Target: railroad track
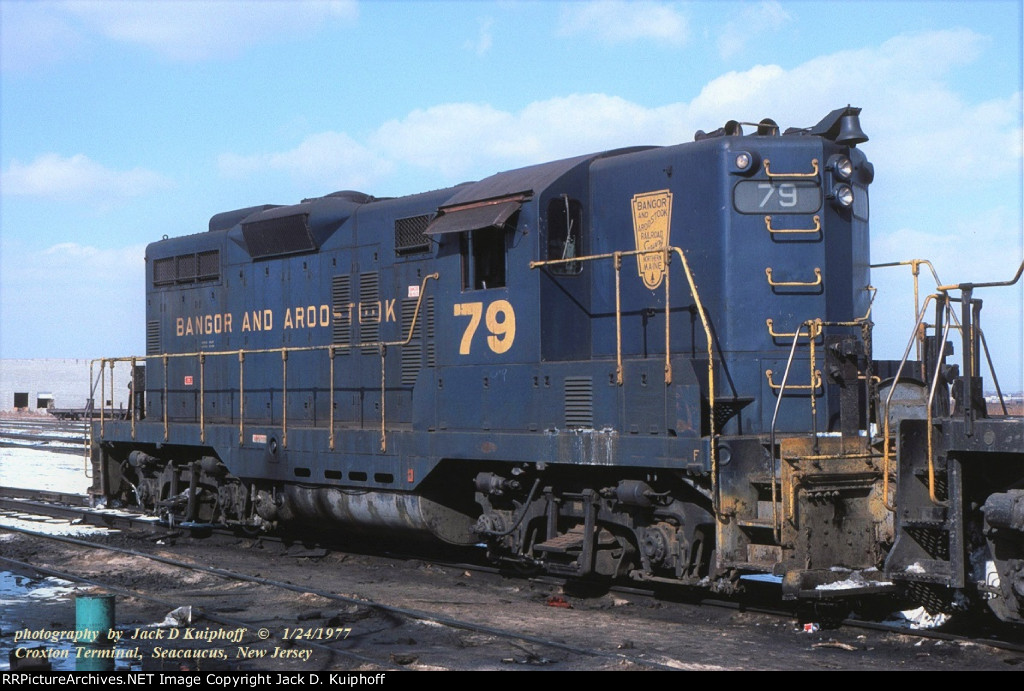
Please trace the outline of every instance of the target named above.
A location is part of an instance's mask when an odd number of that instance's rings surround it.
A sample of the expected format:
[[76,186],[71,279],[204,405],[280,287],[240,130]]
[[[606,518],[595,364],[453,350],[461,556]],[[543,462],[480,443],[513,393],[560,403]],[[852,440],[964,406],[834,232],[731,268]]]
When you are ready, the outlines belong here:
[[[551,638],[484,624],[429,610],[414,609],[376,599],[344,595],[318,587],[301,586],[233,569],[200,566],[180,559],[71,538],[34,535],[32,529],[20,531],[36,540],[59,540],[78,545],[84,550],[99,550],[126,555],[142,564],[142,560],[192,571],[215,575],[230,581],[291,592],[300,596],[315,596],[340,606],[365,608],[377,617],[392,618],[462,631],[464,635],[492,637],[531,651],[523,659],[552,660],[559,656],[591,659],[604,664],[613,662],[646,668],[679,668],[678,661],[652,659],[642,654],[631,654],[592,646],[568,644]],[[138,517],[112,515],[78,506],[57,506],[51,492],[26,498],[27,492],[21,491],[22,498],[6,500],[0,508],[6,508],[9,502],[21,513],[33,511],[70,518],[78,523],[86,522],[135,531],[144,530],[150,538],[180,535],[182,529],[140,522]],[[847,631],[871,631],[928,641],[987,646],[1013,653],[1023,653],[1024,647],[1019,642],[992,639],[972,640],[969,636],[941,631],[914,631],[875,622],[848,620],[841,627]],[[383,669],[395,668],[390,658],[369,656],[335,641],[329,645],[320,642],[310,648],[324,654],[329,653],[363,665],[371,664]],[[496,570],[471,564],[430,562],[430,566],[479,579],[488,573],[497,579]],[[256,626],[261,621],[222,616],[211,610],[204,621],[224,626]],[[650,606],[677,606],[673,605],[650,605],[655,599],[651,592],[629,587],[613,590],[617,597],[631,597]],[[702,606],[726,607],[749,612],[752,608],[735,602],[703,600]],[[855,645],[834,640],[831,636],[815,644],[851,650]],[[295,620],[277,619],[270,628],[280,630],[300,628]],[[328,554],[327,550],[313,547],[291,555],[318,557]],[[66,571],[59,573],[44,566],[39,572],[75,581],[76,575]],[[530,581],[559,592],[559,584],[551,578]],[[91,577],[90,584],[115,589],[122,586]],[[124,596],[144,598],[150,596],[131,588],[122,588]],[[183,603],[163,595],[155,597],[166,605],[179,606]],[[424,558],[399,555],[390,558],[396,563]],[[6,562],[20,570],[32,568],[30,564],[17,564],[5,557]],[[272,542],[271,537],[248,543],[266,546]],[[342,560],[366,556],[341,555]],[[62,497],[80,503],[82,497]],[[792,613],[777,615],[792,620]],[[432,602],[435,595],[431,594],[425,599]],[[581,600],[566,597],[577,603]]]
[[0,447],[30,450],[40,450],[60,453],[85,455],[89,427],[86,423],[65,421],[44,417],[8,416],[0,417]]
[[[513,644],[532,646],[529,655],[537,657],[536,648],[544,648],[572,655],[627,663],[639,669],[680,669],[678,666],[620,652],[586,647],[510,629],[452,617],[441,613],[422,610],[291,583],[228,569],[194,563],[149,552],[4,525],[3,530],[13,531],[40,540],[50,540],[91,550],[127,555],[140,560],[147,560],[186,571],[212,575],[228,581],[284,591],[302,596],[312,596],[343,605],[367,609],[386,618],[397,618],[503,640]],[[339,627],[310,626],[290,620],[266,621],[223,616],[211,608],[191,607],[191,623],[207,622],[231,629],[244,629],[261,642],[275,643],[274,652],[281,650],[280,644],[291,640],[293,646],[303,646],[381,669],[402,669],[401,659],[396,663],[394,654],[384,659],[360,652],[351,628]],[[97,587],[124,597],[138,598],[175,610],[190,606],[185,601],[121,586],[104,579],[84,576],[67,570],[57,569],[0,556],[0,561],[21,570],[30,570],[45,575]],[[276,630],[285,632],[283,638],[263,633]],[[314,639],[318,637],[335,639],[328,644]],[[255,646],[246,650],[259,651]]]

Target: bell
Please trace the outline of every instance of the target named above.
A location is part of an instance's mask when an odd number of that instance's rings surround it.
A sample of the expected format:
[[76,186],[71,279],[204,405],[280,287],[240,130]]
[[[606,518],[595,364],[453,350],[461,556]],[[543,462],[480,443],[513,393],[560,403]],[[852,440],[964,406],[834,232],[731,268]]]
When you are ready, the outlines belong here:
[[835,139],[836,142],[843,145],[851,146],[868,141],[868,137],[861,129],[858,115],[849,113],[841,117],[839,131]]

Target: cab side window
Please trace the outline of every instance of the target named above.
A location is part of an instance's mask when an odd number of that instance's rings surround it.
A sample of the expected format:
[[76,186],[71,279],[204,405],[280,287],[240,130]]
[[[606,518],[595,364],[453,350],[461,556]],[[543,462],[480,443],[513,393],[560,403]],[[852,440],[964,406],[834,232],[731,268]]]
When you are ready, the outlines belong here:
[[463,290],[479,290],[506,287],[506,227],[502,226],[477,229],[463,233],[461,237],[461,250],[463,266]]
[[[547,260],[567,260],[584,255],[582,239],[582,204],[564,194],[549,201],[547,212]],[[582,270],[582,261],[569,261],[564,263],[554,264],[548,267],[551,273],[565,275],[579,274]]]

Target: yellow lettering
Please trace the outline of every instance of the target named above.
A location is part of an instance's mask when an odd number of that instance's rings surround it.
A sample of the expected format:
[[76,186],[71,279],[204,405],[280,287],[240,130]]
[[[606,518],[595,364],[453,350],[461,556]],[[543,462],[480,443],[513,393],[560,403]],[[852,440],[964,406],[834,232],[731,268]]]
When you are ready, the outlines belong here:
[[200,333],[208,334],[213,333],[213,319],[211,315],[205,315],[203,322],[203,329],[205,330],[200,330]]
[[194,333],[193,329],[192,318],[186,318],[186,324],[185,335],[191,335]]
[[183,318],[179,317],[176,320],[176,335],[180,337],[184,335],[184,322]]
[[[246,311],[243,315],[242,331],[260,331],[272,329],[272,310],[266,309],[261,312],[255,310],[250,313]],[[231,314],[225,314],[225,330],[231,333]]]
[[386,309],[385,317],[385,321],[396,322],[395,305],[396,299],[385,300],[385,311]]
[[[511,347],[514,341],[516,330],[516,323],[514,310],[508,301],[503,299],[494,301],[488,308],[486,314],[486,324],[490,334],[487,339],[488,345],[493,352],[500,354],[507,352]],[[502,320],[498,320],[498,314],[502,315]]]
[[292,319],[290,308],[286,308],[286,312],[283,329],[295,328]]
[[224,330],[227,334],[232,332],[232,317],[231,313],[224,313]]
[[302,328],[304,325],[304,316],[305,312],[302,307],[297,307],[295,314],[295,328]]
[[373,324],[381,322],[381,302],[378,301],[369,303],[358,302],[358,316],[360,324],[364,323]]
[[511,348],[515,338],[516,328],[516,320],[513,306],[506,300],[497,300],[487,306],[485,315],[482,302],[454,304],[454,316],[470,316],[470,321],[463,334],[460,344],[459,352],[462,356],[470,354],[473,338],[483,315],[488,332],[487,341],[488,346],[495,354],[503,354]]
[[321,304],[319,311],[319,326],[325,327],[330,325],[330,310],[327,304]]
[[454,304],[454,316],[469,316],[470,320],[460,342],[459,355],[469,355],[473,336],[479,325],[481,318],[483,306],[481,302],[474,302],[470,303]]

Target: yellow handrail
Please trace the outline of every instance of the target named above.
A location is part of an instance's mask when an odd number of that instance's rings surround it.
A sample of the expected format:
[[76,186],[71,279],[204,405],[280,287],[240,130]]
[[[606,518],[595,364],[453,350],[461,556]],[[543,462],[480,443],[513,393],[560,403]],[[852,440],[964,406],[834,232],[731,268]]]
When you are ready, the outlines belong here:
[[[800,390],[815,390],[821,387],[822,383],[822,376],[820,370],[815,370],[813,380],[810,384],[804,385],[797,385],[789,384],[785,385],[785,389]],[[765,374],[770,389],[782,391],[784,384],[775,384],[773,380],[773,369],[766,369]]]
[[[351,344],[333,344],[318,346],[281,347],[257,349],[237,349],[217,351],[198,351],[179,353],[166,353],[148,356],[129,356],[110,358],[98,358],[90,361],[90,373],[95,362],[100,362],[101,378],[100,437],[105,437],[105,419],[104,415],[105,381],[102,375],[104,367],[109,366],[111,373],[111,387],[113,391],[113,370],[117,362],[129,362],[134,364],[138,359],[161,359],[163,364],[163,412],[164,440],[169,440],[168,392],[168,363],[171,358],[198,358],[200,366],[200,440],[205,444],[204,368],[205,358],[210,357],[237,355],[239,362],[239,445],[244,445],[244,365],[246,354],[280,353],[282,358],[282,446],[287,447],[287,362],[289,353],[302,352],[327,351],[331,360],[331,442],[333,450],[334,409],[333,405],[334,375],[333,358],[338,348],[349,349],[377,346],[381,352],[382,388],[384,380],[384,354],[388,346],[404,346],[410,343],[417,326],[428,280],[439,280],[439,272],[423,276],[417,301],[407,335],[400,340],[363,342]],[[382,389],[381,418],[382,452],[385,448],[386,424],[383,387]],[[134,406],[130,406],[133,430],[135,411]]]
[[[621,385],[622,381],[621,376],[621,303],[619,295],[619,272],[622,257],[655,254],[663,254],[666,268],[669,264],[668,259],[672,251],[679,256],[706,338],[708,353],[708,379],[710,450],[713,504],[716,514],[718,509],[717,478],[717,456],[715,444],[714,389],[714,360],[713,351],[714,343],[708,318],[700,298],[698,289],[685,254],[680,247],[667,246],[662,248],[655,249],[622,251],[561,259],[533,261],[529,263],[529,269],[579,262],[612,259],[616,270],[616,296],[617,382]],[[666,321],[666,383],[671,383],[670,346],[669,323],[668,276],[670,272],[666,270]]]
[[774,332],[774,322],[772,318],[766,318],[766,324],[769,335],[774,339],[791,338],[798,336],[802,338],[806,338],[809,336],[809,332],[798,331],[799,329],[795,332]]
[[765,215],[764,220],[767,231],[773,235],[809,234],[819,234],[821,231],[821,220],[819,215],[814,215],[812,218],[814,224],[814,228],[778,229],[773,229],[771,223],[772,219],[772,215]]
[[766,267],[765,272],[769,285],[773,287],[816,287],[822,284],[822,275],[820,267],[815,267],[813,271],[816,277],[814,281],[807,282],[795,281],[773,281],[772,267]]
[[808,178],[817,177],[819,173],[819,162],[817,158],[811,160],[812,171],[808,173],[775,173],[770,170],[770,159],[766,157],[763,161],[763,168],[766,174],[770,178]]

